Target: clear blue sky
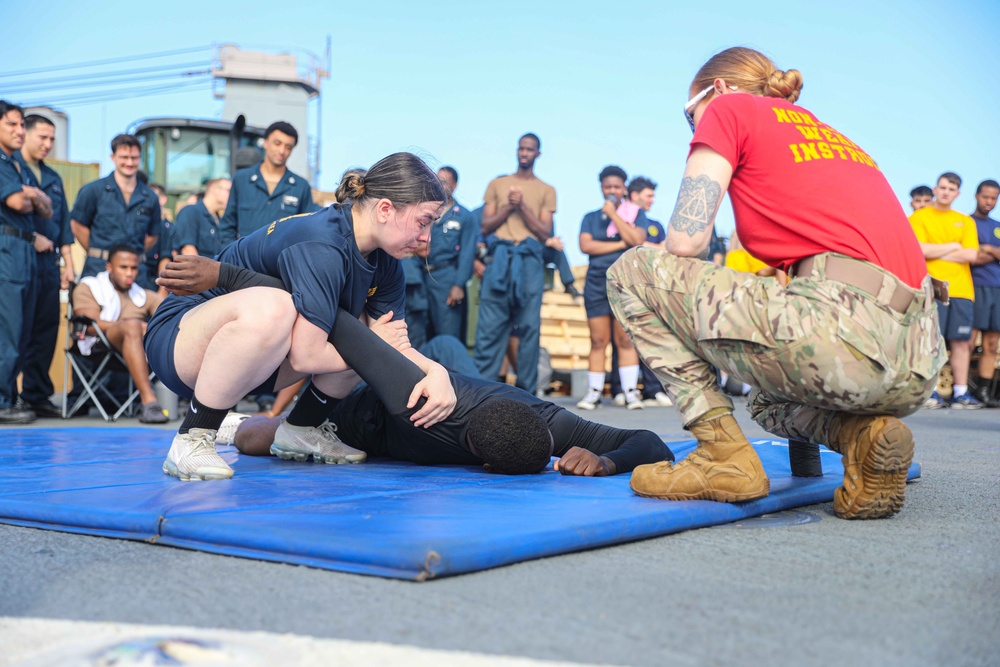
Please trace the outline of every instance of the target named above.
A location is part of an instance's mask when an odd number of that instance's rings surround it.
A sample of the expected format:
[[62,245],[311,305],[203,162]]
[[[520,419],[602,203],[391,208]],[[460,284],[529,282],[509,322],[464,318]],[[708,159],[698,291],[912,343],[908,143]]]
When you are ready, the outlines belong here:
[[[1000,1],[949,3],[916,1],[643,3],[512,1],[495,4],[464,2],[271,2],[211,3],[180,0],[170,3],[97,4],[52,0],[42,5],[5,3],[5,52],[0,73],[221,43],[235,43],[244,48],[305,49],[322,55],[327,34],[333,37],[332,78],[324,83],[321,189],[332,189],[344,167],[367,166],[392,151],[415,150],[435,166],[451,164],[460,171],[459,200],[471,207],[478,205],[489,179],[514,170],[517,136],[530,130],[542,138],[543,150],[535,171],[558,191],[557,231],[566,241],[573,263],[583,263],[576,241],[582,216],[601,204],[596,175],[605,164],[620,164],[630,175],[645,174],[661,184],[651,217],[666,220],[671,212],[691,134],[681,114],[693,73],[712,53],[732,45],[749,45],[768,53],[782,69],[798,68],[805,78],[801,104],[851,138],[875,158],[904,204],[913,185],[932,183],[940,171],[955,170],[966,180],[956,207],[971,212],[975,185],[984,178],[1000,179],[1000,93],[998,89]],[[57,105],[70,115],[70,160],[101,162],[108,171],[108,139],[137,119],[154,116],[218,117],[222,105],[205,88],[88,105]],[[18,94],[0,77],[0,96],[23,102],[37,95]],[[725,234],[733,227],[728,204],[724,204],[718,227]],[[209,58],[207,53],[176,57],[176,63]],[[78,88],[58,91],[63,97],[80,92]]]

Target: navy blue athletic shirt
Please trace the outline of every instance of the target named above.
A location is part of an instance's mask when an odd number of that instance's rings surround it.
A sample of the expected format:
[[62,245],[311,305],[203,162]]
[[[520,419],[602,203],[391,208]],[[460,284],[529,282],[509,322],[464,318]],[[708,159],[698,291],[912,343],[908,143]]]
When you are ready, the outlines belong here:
[[[332,328],[339,307],[357,317],[366,311],[374,319],[392,310],[394,321],[404,318],[405,282],[400,262],[380,249],[376,249],[366,259],[359,250],[355,240],[350,206],[334,205],[314,213],[292,216],[274,222],[226,247],[219,256],[218,260],[281,279],[291,293],[296,309],[309,321],[328,333]],[[214,296],[226,293],[218,288],[207,293]]]

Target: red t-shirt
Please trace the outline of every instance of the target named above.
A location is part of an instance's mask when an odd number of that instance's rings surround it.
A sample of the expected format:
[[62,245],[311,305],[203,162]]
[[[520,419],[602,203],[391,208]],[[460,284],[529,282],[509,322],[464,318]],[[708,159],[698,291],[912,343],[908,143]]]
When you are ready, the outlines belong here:
[[826,252],[836,252],[881,266],[912,287],[919,287],[927,271],[922,252],[906,216],[887,181],[871,157],[857,145],[801,107],[781,99],[743,94],[731,94],[718,97],[707,107],[691,143],[691,150],[701,143],[727,158],[734,170],[729,188],[739,239],[748,252],[768,264],[785,270],[803,258]]

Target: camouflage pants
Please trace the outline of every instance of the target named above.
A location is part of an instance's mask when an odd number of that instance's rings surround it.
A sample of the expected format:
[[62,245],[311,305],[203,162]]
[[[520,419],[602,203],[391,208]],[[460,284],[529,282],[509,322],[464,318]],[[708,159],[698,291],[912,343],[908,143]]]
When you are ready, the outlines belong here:
[[748,406],[753,419],[770,432],[783,437],[826,444],[831,420],[839,413],[906,415],[918,409],[933,389],[946,354],[928,278],[904,314],[885,306],[899,281],[885,271],[880,294],[875,298],[850,285],[824,279],[826,254],[815,257],[813,276],[796,278],[783,288],[776,280],[730,270],[697,259],[678,257],[661,250],[640,247],[627,251],[608,272],[608,292],[613,311],[644,360],[670,391],[686,426],[715,407],[732,408],[732,403],[717,385],[712,365],[755,388]]

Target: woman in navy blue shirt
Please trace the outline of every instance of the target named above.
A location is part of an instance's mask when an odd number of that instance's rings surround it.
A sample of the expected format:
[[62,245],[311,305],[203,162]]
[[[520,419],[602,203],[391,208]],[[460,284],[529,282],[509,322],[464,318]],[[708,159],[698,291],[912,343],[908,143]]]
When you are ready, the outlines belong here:
[[144,345],[153,371],[173,392],[191,399],[191,406],[164,462],[163,471],[184,480],[227,479],[234,472],[215,452],[214,437],[228,411],[247,393],[278,389],[311,375],[313,380],[276,436],[272,452],[283,458],[338,463],[363,461],[365,454],[341,443],[327,418],[332,399],[343,397],[360,381],[328,339],[339,308],[398,338],[404,354],[428,375],[410,394],[411,408],[424,396],[427,402],[413,415],[414,425],[427,427],[449,416],[457,401],[446,370],[407,346],[404,313],[405,286],[399,261],[429,237],[431,223],[440,216],[446,196],[434,172],[415,155],[399,152],[376,163],[365,175],[347,174],[338,189],[338,200],[346,201],[317,212],[281,219],[228,246],[219,257],[223,262],[277,278],[292,292],[260,286],[232,292],[220,287],[197,295],[167,297],[149,324]]
[[638,354],[621,325],[614,319],[608,298],[606,274],[609,268],[629,247],[640,246],[645,242],[648,222],[643,212],[632,207],[637,216],[628,222],[619,215],[618,209],[627,192],[625,184],[628,175],[622,168],[612,165],[604,168],[598,176],[605,202],[601,209],[586,214],[582,221],[579,241],[581,251],[590,256],[584,291],[585,306],[591,338],[591,349],[589,357],[588,392],[576,406],[581,409],[592,410],[600,406],[605,380],[606,348],[613,338],[618,351],[619,371],[626,408],[639,410],[644,406],[637,390],[639,367]]

